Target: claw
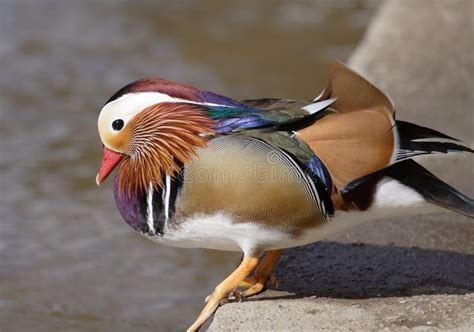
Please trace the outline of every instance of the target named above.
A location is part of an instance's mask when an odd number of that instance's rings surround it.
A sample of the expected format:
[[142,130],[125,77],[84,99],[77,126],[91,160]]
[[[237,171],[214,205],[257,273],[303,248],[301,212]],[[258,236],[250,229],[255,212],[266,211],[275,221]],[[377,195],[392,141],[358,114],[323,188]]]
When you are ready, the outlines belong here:
[[271,284],[275,286],[275,288],[278,288],[278,281],[274,274],[273,273],[270,277],[270,282],[273,283]]
[[239,291],[235,290],[232,294],[235,299],[239,302],[241,302],[244,298],[244,296],[243,296],[241,291]]

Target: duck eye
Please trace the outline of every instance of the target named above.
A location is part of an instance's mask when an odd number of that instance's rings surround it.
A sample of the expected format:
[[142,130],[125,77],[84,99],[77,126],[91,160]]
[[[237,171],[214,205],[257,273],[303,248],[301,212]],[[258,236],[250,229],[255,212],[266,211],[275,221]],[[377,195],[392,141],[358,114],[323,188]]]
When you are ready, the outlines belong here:
[[121,119],[116,119],[118,120],[114,120],[112,124],[112,128],[116,131],[118,131],[122,129],[124,125],[124,121]]

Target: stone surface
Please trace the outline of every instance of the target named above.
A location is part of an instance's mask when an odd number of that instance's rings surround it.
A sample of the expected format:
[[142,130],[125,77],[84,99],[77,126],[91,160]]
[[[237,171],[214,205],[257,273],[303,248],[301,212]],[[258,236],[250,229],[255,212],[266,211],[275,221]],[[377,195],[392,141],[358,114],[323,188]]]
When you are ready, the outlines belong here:
[[[449,212],[394,220],[385,220],[363,225],[322,242],[286,251],[278,265],[276,275],[279,280],[278,290],[273,289],[240,303],[230,303],[219,308],[208,331],[301,331],[324,330],[336,331],[405,330],[425,331],[438,330],[474,330],[474,222],[470,219]],[[389,1],[382,5],[370,26],[364,39],[350,60],[350,65],[390,95],[397,105],[397,118],[438,129],[473,146],[474,72],[474,1],[452,1]],[[474,197],[473,159],[469,154],[426,158],[420,161],[439,177]]]

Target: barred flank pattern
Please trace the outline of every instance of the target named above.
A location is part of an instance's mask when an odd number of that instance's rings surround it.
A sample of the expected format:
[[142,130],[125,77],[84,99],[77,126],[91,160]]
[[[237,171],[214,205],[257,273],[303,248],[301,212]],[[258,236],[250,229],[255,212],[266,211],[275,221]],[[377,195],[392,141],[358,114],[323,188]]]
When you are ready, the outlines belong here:
[[130,195],[146,191],[150,181],[156,189],[163,187],[163,171],[171,177],[179,170],[178,162],[187,163],[196,152],[196,148],[207,146],[208,138],[214,135],[212,128],[214,122],[207,117],[205,110],[202,106],[184,103],[162,103],[151,106],[138,114],[128,123],[131,133],[131,140],[128,151],[129,158],[125,159],[120,166],[118,178],[118,191],[126,191]]

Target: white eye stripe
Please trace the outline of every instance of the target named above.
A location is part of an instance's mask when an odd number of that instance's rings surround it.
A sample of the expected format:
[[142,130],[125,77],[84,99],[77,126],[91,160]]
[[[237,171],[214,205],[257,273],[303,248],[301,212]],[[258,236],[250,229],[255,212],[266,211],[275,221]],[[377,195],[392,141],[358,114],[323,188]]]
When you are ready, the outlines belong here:
[[134,115],[151,106],[156,104],[168,102],[183,102],[193,104],[215,106],[221,106],[228,107],[228,105],[220,105],[222,104],[196,102],[184,99],[172,97],[166,94],[158,92],[142,92],[138,93],[131,93],[124,95],[117,99],[105,105],[102,110],[100,116],[107,114],[114,114],[116,118],[122,118],[125,122]]

